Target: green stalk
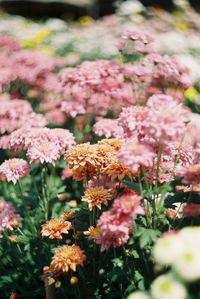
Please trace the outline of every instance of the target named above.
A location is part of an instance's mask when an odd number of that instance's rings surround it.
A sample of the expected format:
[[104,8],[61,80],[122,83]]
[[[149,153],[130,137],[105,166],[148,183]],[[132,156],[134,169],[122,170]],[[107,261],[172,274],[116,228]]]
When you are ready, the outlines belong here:
[[38,232],[37,231],[34,224],[29,212],[27,208],[25,200],[24,201],[23,188],[20,180],[20,178],[17,182],[19,190],[20,190],[22,200],[24,208],[25,216],[26,220],[27,218],[28,225],[32,233]]
[[48,212],[49,208],[48,206],[47,185],[46,178],[47,180],[46,166],[45,162],[41,167],[41,171],[42,187],[42,194],[44,203],[45,217],[46,222],[48,219]]

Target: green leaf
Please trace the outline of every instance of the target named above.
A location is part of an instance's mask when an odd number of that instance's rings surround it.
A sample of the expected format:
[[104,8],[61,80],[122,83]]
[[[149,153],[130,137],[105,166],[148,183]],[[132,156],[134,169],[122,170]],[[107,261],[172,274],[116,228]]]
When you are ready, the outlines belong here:
[[139,184],[138,183],[134,183],[130,181],[123,180],[120,182],[126,185],[131,189],[139,192],[140,191]]
[[139,242],[140,248],[144,248],[145,246],[149,244],[149,245],[155,242],[160,234],[161,234],[160,231],[151,229],[145,229],[141,235],[140,234]]

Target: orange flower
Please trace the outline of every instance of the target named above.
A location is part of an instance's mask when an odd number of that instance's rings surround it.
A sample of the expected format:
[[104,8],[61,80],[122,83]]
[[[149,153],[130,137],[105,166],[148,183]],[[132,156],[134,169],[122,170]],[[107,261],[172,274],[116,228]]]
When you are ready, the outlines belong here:
[[97,235],[99,234],[100,230],[100,228],[98,227],[94,228],[96,227],[90,226],[88,229],[88,231],[86,231],[85,230],[84,235],[89,236],[87,237],[95,240]]
[[17,235],[12,235],[8,236],[8,237],[11,242],[12,243],[16,243],[17,242],[16,238],[17,240]]
[[62,238],[61,234],[64,233],[64,234],[68,234],[68,230],[73,228],[70,222],[63,219],[58,219],[54,218],[56,219],[51,219],[51,220],[46,222],[45,224],[41,225],[42,226],[42,230],[41,231],[42,237],[48,237],[51,239],[57,238],[58,239],[62,239]]
[[103,145],[107,145],[113,148],[113,150],[118,151],[121,147],[121,146],[123,143],[123,141],[116,139],[113,138],[109,139],[103,139],[98,142],[98,144]]
[[122,180],[125,176],[128,176],[131,180],[133,176],[133,174],[130,170],[117,160],[117,158],[113,157],[114,158],[110,159],[109,163],[105,169],[102,172],[103,175],[108,175],[111,179],[113,181],[118,178],[118,180]]
[[73,217],[75,214],[75,212],[71,211],[64,211],[61,216],[62,218],[66,218],[69,219],[73,218]]
[[88,188],[85,192],[83,197],[82,195],[82,201],[88,202],[88,207],[91,212],[93,206],[97,206],[100,210],[101,208],[101,204],[105,204],[107,207],[108,203],[107,201],[112,199],[112,196],[108,190],[103,188],[102,186],[98,187],[92,188]]
[[72,147],[68,150],[66,152],[64,159],[72,170],[73,174],[73,179],[77,181],[84,180],[86,179],[85,176],[92,176],[98,173],[98,169],[102,166],[101,165],[100,161],[98,161],[96,153],[96,145],[92,145],[88,142],[83,144],[76,145]]
[[82,249],[81,251],[80,247],[73,244],[72,246],[66,245],[56,250],[51,262],[50,267],[56,271],[59,271],[68,272],[70,268],[74,271],[76,271],[76,266],[79,265],[83,266],[83,262],[86,260],[86,256],[84,255]]
[[66,193],[59,193],[61,194],[57,194],[57,198],[61,201],[64,201],[66,198]]

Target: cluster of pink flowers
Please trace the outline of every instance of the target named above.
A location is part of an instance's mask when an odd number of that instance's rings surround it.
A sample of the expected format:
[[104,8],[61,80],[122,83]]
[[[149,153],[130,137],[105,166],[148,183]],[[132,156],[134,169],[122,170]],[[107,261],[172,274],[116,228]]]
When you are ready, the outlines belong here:
[[19,216],[21,215],[16,214],[16,211],[14,207],[10,204],[4,201],[0,201],[0,237],[2,237],[2,233],[4,229],[8,231],[12,231],[17,225],[21,226],[22,218]]
[[[181,141],[186,133],[187,131],[187,124],[189,121],[192,114],[190,110],[174,100],[170,95],[158,94],[149,98],[145,107],[136,105],[122,108],[122,111],[119,115],[118,119],[114,120],[108,119],[108,130],[102,128],[102,124],[106,123],[106,119],[98,121],[94,126],[94,132],[100,136],[104,134],[108,137],[112,136],[124,140],[124,143],[120,149],[117,156],[119,161],[129,168],[134,173],[145,170],[147,178],[155,183],[156,179],[157,163],[157,157],[159,149],[161,152],[159,164],[159,175],[158,179],[160,183],[174,179],[177,167],[183,165],[188,166],[194,164],[194,152],[197,156],[198,147],[195,152],[190,143]],[[175,156],[177,160],[175,163]]]
[[44,128],[24,128],[24,127],[11,133],[10,138],[10,146],[13,150],[17,151],[23,148],[25,150],[30,163],[42,163],[46,162],[55,165],[55,161],[60,158],[61,155],[64,154],[65,150],[75,144],[74,138],[73,134],[68,131],[70,130],[58,128],[54,129]]
[[52,84],[57,84],[57,75],[53,73],[55,67],[64,65],[65,63],[64,59],[56,57],[48,57],[36,50],[30,49],[19,49],[18,44],[13,39],[6,35],[2,35],[0,43],[0,49],[6,48],[7,51],[0,52],[0,91],[7,84],[13,81],[20,81],[28,83],[32,86],[37,87],[44,90],[52,90]]
[[12,181],[15,185],[19,178],[29,175],[30,169],[30,167],[25,160],[17,158],[13,158],[5,161],[0,165],[0,174],[3,178],[4,176],[8,182]]
[[125,194],[120,197],[115,199],[113,206],[109,211],[103,212],[98,221],[97,225],[100,230],[99,234],[95,236],[95,241],[97,244],[101,244],[101,251],[107,250],[112,244],[115,247],[120,246],[128,241],[130,235],[132,222],[133,220],[133,215],[139,214],[144,215],[144,210],[140,205],[141,197],[138,195],[129,193],[131,194]]
[[7,51],[10,52],[19,50],[19,45],[18,41],[9,36],[10,35],[4,34],[0,34],[0,48],[2,48]]
[[43,127],[46,125],[46,121],[45,117],[41,114],[37,114],[33,111],[31,106],[30,103],[24,100],[18,99],[11,99],[7,98],[9,99],[4,99],[0,100],[1,109],[0,112],[0,133],[3,134],[6,132],[9,133],[24,126],[29,127]]

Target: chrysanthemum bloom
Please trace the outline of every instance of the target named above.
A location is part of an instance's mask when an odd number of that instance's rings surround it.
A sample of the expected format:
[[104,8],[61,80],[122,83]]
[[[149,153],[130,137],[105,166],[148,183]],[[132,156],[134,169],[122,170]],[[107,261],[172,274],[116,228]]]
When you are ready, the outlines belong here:
[[56,250],[51,262],[50,266],[53,270],[57,271],[68,272],[70,268],[71,269],[74,271],[76,271],[77,264],[83,266],[83,262],[86,260],[86,256],[83,253],[79,246],[75,246],[74,244],[71,246],[66,245]]
[[106,136],[106,138],[108,138],[115,135],[113,133],[114,131],[112,130],[116,130],[116,128],[118,125],[116,120],[105,118],[104,118],[95,123],[95,125],[93,127],[94,133],[98,136]]
[[85,233],[83,234],[89,237],[87,238],[96,239],[96,237],[99,233],[100,232],[100,228],[98,227],[94,228],[96,227],[91,226],[87,229],[89,230],[87,231],[82,232]]
[[183,177],[182,182],[185,184],[191,184],[196,185],[200,183],[200,164],[196,164],[186,167],[182,167],[177,171],[176,175],[182,177]]
[[160,275],[160,276],[154,280],[151,286],[151,294],[154,299],[169,299],[167,298],[176,299],[186,299],[187,297],[187,291],[184,285],[184,284],[177,280],[175,279],[177,278],[172,275],[168,274]]
[[17,158],[15,158],[7,160],[0,165],[0,175],[5,176],[8,182],[12,181],[15,185],[19,178],[26,176],[24,175],[29,175],[30,169],[30,167],[25,160]]
[[135,174],[130,171],[128,167],[125,166],[121,163],[120,163],[116,157],[111,157],[111,158],[107,164],[107,166],[102,170],[102,174],[106,176],[106,175],[110,177],[111,179],[111,181],[113,181],[117,179],[120,181],[121,180],[126,176],[127,176],[131,179],[133,178]]
[[44,143],[45,142],[40,142],[28,148],[27,153],[27,157],[30,161],[30,163],[34,163],[36,164],[40,163],[42,164],[46,162],[46,163],[50,163],[54,165],[55,167],[55,161],[59,159],[60,157],[60,152],[58,147],[52,142],[48,142]]
[[52,219],[46,222],[45,224],[41,225],[42,227],[41,233],[42,237],[49,237],[50,239],[54,239],[54,238],[58,239],[62,239],[61,233],[62,235],[62,233],[66,234],[70,233],[68,232],[71,228],[72,230],[72,226],[70,222],[63,219],[59,219],[55,218],[56,219]]
[[90,145],[90,143],[83,143],[85,144],[80,144],[72,147],[68,150],[66,152],[64,159],[72,170],[73,172],[73,179],[78,181],[81,180],[86,179],[85,176],[89,177],[94,175],[98,173],[98,169],[102,168],[101,167],[101,163],[98,158],[97,153],[97,149],[96,145]]
[[126,214],[124,215],[133,214],[137,214],[144,215],[144,209],[140,206],[141,196],[134,194],[136,195],[129,193],[131,194],[126,194],[119,197],[114,200],[113,209],[115,209],[117,215],[118,214]]
[[88,188],[85,192],[84,195],[81,200],[87,202],[88,202],[88,207],[90,211],[91,211],[94,206],[97,206],[100,210],[101,208],[101,204],[105,204],[107,207],[108,203],[107,201],[112,199],[112,196],[108,190],[103,188],[102,186],[98,187],[92,188]]
[[4,229],[8,231],[12,231],[17,225],[21,226],[22,219],[19,214],[16,214],[16,211],[14,207],[10,204],[4,201],[0,201],[0,237],[3,230]]
[[153,164],[154,159],[156,155],[156,154],[152,147],[151,147],[147,144],[142,144],[136,143],[128,142],[124,144],[123,144],[119,151],[117,155],[119,161],[129,168],[133,173],[136,173],[139,169],[141,167],[151,168]]
[[132,218],[128,216],[129,217],[119,217],[116,213],[114,209],[110,210],[102,213],[98,221],[97,225],[100,229],[100,231],[98,235],[96,235],[95,241],[97,244],[101,244],[101,251],[107,250],[112,244],[115,247],[120,246],[128,242],[130,230],[129,227],[130,227],[132,222]]
[[76,212],[70,211],[64,211],[61,216],[63,218],[70,219],[74,217],[75,213]]

